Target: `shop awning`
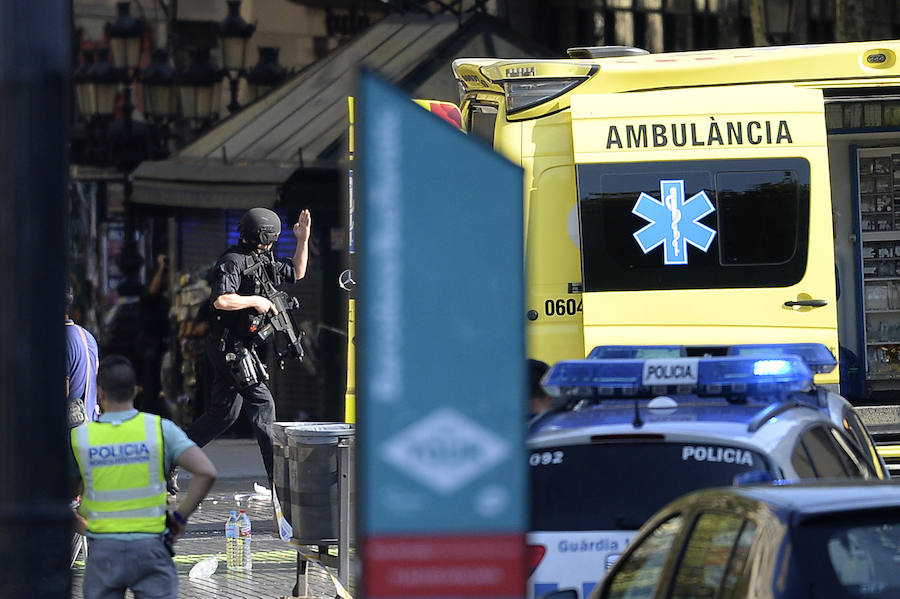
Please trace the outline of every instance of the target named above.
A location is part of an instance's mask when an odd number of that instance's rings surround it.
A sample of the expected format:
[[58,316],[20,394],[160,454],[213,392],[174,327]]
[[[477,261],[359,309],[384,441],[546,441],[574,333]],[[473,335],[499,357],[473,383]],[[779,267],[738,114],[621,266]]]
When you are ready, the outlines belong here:
[[418,97],[458,102],[458,89],[449,64],[457,56],[546,56],[530,42],[516,38],[495,18],[476,14],[461,25],[457,18],[449,16],[389,15],[332,53],[304,69],[275,90],[225,120],[186,147],[176,156],[168,160],[142,163],[133,174],[133,202],[169,206],[240,209],[255,206],[270,206],[279,199],[279,190],[298,169],[320,168],[340,169],[346,157],[345,137],[348,127],[348,96],[353,95],[359,66],[369,67]]
[[249,163],[231,164],[217,163],[211,160],[179,158],[166,161],[141,163],[133,175],[132,200],[138,203],[198,208],[244,209],[256,206],[271,207],[278,199],[280,186],[297,170],[295,165],[280,166],[266,163],[259,164]]

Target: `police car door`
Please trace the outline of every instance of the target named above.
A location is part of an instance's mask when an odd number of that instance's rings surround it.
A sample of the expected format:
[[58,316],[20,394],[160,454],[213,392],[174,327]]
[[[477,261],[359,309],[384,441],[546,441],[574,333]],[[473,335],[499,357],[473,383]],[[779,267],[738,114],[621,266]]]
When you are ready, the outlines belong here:
[[799,88],[791,84],[764,84],[573,96],[571,109],[578,196],[584,296],[585,351],[601,344],[651,344],[718,345],[760,342],[822,342],[837,355],[837,331],[832,227],[823,97],[820,90]]

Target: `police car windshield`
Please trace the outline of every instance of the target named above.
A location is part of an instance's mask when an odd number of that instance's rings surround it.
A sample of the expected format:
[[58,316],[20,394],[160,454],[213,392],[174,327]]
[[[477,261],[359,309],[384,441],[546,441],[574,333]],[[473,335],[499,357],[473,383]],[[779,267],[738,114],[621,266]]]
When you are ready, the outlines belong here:
[[650,442],[614,442],[535,449],[530,452],[529,461],[531,480],[531,531],[635,530],[656,511],[670,501],[687,492],[706,487],[730,485],[736,475],[750,471],[768,471],[767,461],[757,453],[742,448],[709,444]]

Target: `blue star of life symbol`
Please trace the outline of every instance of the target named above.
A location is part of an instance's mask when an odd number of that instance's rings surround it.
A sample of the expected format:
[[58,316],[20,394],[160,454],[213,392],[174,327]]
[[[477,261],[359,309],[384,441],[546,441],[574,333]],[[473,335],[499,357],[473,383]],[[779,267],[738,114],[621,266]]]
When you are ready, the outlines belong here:
[[664,265],[686,265],[688,261],[686,244],[689,243],[702,251],[707,252],[715,235],[716,231],[700,223],[700,220],[715,210],[705,191],[700,191],[685,201],[684,180],[660,180],[660,201],[645,193],[641,193],[633,208],[632,213],[648,221],[649,224],[632,234],[645,254],[664,243]]

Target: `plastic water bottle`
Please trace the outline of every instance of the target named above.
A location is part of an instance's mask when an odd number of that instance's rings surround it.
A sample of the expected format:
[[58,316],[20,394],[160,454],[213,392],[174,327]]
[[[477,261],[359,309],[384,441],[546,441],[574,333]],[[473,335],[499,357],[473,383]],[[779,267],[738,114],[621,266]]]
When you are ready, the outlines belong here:
[[238,539],[237,512],[232,510],[225,524],[226,548],[226,565],[228,569],[235,570],[239,568],[239,559],[238,552],[239,552]]
[[251,541],[252,535],[251,526],[251,522],[245,510],[241,510],[237,519],[238,539],[238,543],[241,548],[241,556],[239,567],[242,570],[252,570],[252,560]]

